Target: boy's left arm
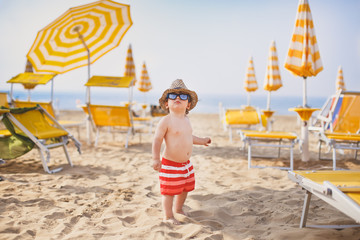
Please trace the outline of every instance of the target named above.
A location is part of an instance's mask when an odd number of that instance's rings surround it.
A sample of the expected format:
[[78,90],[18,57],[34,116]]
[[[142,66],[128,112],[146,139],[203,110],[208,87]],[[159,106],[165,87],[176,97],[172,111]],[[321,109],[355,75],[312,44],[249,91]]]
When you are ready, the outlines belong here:
[[193,144],[199,145],[203,145],[207,146],[211,143],[211,139],[209,137],[201,138],[193,135]]

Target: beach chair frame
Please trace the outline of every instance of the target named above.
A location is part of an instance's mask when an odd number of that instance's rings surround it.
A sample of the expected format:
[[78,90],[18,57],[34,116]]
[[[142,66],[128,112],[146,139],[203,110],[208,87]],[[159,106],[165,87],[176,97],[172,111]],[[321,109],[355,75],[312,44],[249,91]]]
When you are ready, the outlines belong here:
[[[251,129],[262,128],[263,124],[262,120],[262,116],[259,109],[249,106],[245,106],[247,107],[237,109],[223,108],[223,110],[220,110],[219,114],[222,114],[222,122],[224,131],[228,131],[229,136],[229,140],[232,144],[233,140],[233,130],[246,129]],[[256,114],[258,119],[254,120],[253,117],[249,122],[248,118],[243,118],[237,117],[235,118],[231,115],[233,114],[237,112],[244,115],[248,114],[246,113]],[[229,117],[231,117],[230,121]]]
[[43,168],[45,172],[50,173],[55,173],[61,171],[62,167],[57,168],[50,170],[48,164],[50,161],[50,149],[58,147],[62,147],[67,160],[70,166],[73,166],[72,162],[67,149],[67,145],[70,139],[73,141],[79,153],[81,154],[81,143],[67,130],[60,124],[57,121],[54,117],[50,114],[41,106],[37,104],[35,111],[40,111],[44,113],[46,117],[50,119],[53,126],[57,128],[66,132],[67,134],[59,137],[60,142],[56,143],[49,143],[51,144],[46,143],[47,138],[43,139],[38,138],[33,134],[15,117],[9,112],[5,113],[12,123],[18,127],[23,133],[33,141],[38,149],[41,159]]
[[[352,225],[307,225],[307,221],[310,203],[312,195],[314,195],[326,202],[354,220],[358,223],[360,223],[360,205],[348,196],[345,192],[349,191],[353,191],[360,192],[360,186],[352,186],[348,189],[344,188],[340,188],[336,186],[329,181],[324,181],[323,184],[320,184],[302,176],[301,172],[297,172],[288,171],[288,178],[302,187],[305,191],[305,195],[301,218],[299,228],[311,227],[314,228],[329,228],[340,229],[352,227],[360,227],[360,225],[356,224]],[[341,174],[340,171],[336,173]]]
[[[248,152],[247,150],[248,156],[248,169],[255,168],[267,168],[265,167],[275,168],[283,170],[293,170],[294,166],[293,159],[293,151],[295,144],[299,141],[298,137],[295,133],[289,132],[281,132],[275,131],[267,132],[263,131],[245,130],[237,130],[243,143],[243,148],[245,152],[246,147],[247,145]],[[288,148],[290,151],[290,163],[289,167],[279,167],[275,166],[271,167],[270,166],[252,165],[252,158],[260,157],[263,158],[280,158],[280,152],[281,148]],[[253,147],[263,147],[278,148],[278,152],[277,156],[252,155]],[[284,140],[289,143],[284,144]]]
[[[120,106],[106,105],[102,105],[88,104],[87,106],[83,106],[83,110],[88,114],[91,124],[92,129],[96,132],[96,136],[94,146],[98,145],[99,136],[102,129],[105,129],[109,131],[113,134],[113,139],[115,138],[114,135],[116,133],[126,133],[125,148],[128,148],[129,138],[131,135],[135,135],[135,133],[139,133],[139,140],[141,143],[141,131],[146,125],[134,125],[134,120],[131,111],[130,107]],[[104,109],[101,111],[109,113],[113,110],[122,110],[122,115],[117,115],[115,119],[109,114],[103,114],[102,117],[106,118],[101,122],[97,120],[97,116],[95,112],[98,109]],[[105,123],[110,122],[112,123]]]
[[[339,90],[336,94],[327,100],[315,121],[314,124],[320,124],[320,126],[315,126],[309,127],[309,130],[318,136],[319,146],[319,153],[318,155],[320,160],[332,160],[333,164],[332,166],[333,170],[339,170],[336,166],[336,154],[337,150],[355,150],[354,158],[357,159],[357,154],[360,149],[360,133],[359,135],[360,128],[356,133],[346,132],[334,132],[334,128],[332,120],[334,112],[336,108],[340,98],[347,95],[360,95],[360,92],[347,92]],[[321,157],[322,151],[322,145],[325,144],[332,153],[332,158]],[[328,109],[329,103],[333,98],[333,103],[330,109]]]

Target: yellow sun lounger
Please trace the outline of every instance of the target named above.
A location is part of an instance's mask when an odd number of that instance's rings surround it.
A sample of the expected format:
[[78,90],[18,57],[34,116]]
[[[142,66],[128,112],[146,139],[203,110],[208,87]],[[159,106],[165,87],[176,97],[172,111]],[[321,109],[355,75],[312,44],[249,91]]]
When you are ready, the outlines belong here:
[[72,167],[73,165],[67,150],[67,145],[70,139],[72,140],[80,153],[81,144],[62,126],[57,122],[55,118],[48,113],[45,109],[39,105],[33,108],[23,109],[10,109],[10,112],[6,112],[3,117],[7,117],[13,125],[16,134],[24,135],[31,139],[39,150],[44,170],[48,173],[54,173],[62,170],[62,168],[58,168],[50,170],[47,164],[50,160],[50,149],[62,146],[68,162]]
[[[12,105],[13,103],[14,107],[21,108],[26,108],[33,107],[37,105],[39,105],[43,107],[50,115],[56,119],[56,117],[55,112],[53,107],[52,102],[43,102],[31,101],[27,101],[13,100]],[[82,121],[61,120],[59,120],[57,119],[60,125],[64,126],[66,128],[70,128],[74,127],[77,128],[77,133],[80,138],[80,130],[81,126],[85,125],[86,121],[86,119],[85,119]]]
[[247,107],[239,109],[226,109],[222,111],[224,115],[223,118],[223,126],[225,130],[228,130],[230,142],[232,142],[232,138],[233,130],[236,129],[245,129],[258,128],[265,127],[266,125],[266,118],[262,115],[259,113],[258,109],[252,108],[254,107],[247,106]]
[[82,107],[85,113],[89,114],[89,117],[92,123],[93,128],[96,129],[96,135],[95,146],[97,145],[100,133],[100,129],[105,127],[110,128],[113,133],[117,132],[126,133],[126,139],[125,148],[129,147],[128,146],[129,136],[133,134],[139,130],[139,126],[134,127],[132,115],[130,114],[129,107],[122,106],[102,105],[98,105],[90,104]]
[[319,139],[319,159],[327,159],[321,157],[321,147],[324,142],[332,151],[333,170],[336,170],[336,150],[355,150],[355,160],[357,157],[357,151],[360,150],[360,92],[344,92],[340,91],[326,102],[320,113],[317,117],[314,126],[310,127],[309,130],[316,134]]
[[[272,131],[268,132],[268,131],[244,130],[239,130],[238,132],[244,145],[243,144],[244,150],[248,146],[248,168],[263,168],[267,166],[255,166],[251,164],[252,157],[273,158],[280,158],[280,148],[290,148],[290,167],[273,167],[275,168],[293,170],[293,150],[294,146],[298,140],[297,134],[290,132]],[[278,148],[278,156],[252,156],[252,146],[263,147],[267,147]],[[285,139],[287,142],[286,144],[282,144]]]
[[306,225],[310,202],[312,194],[318,197],[351,218],[357,223],[360,223],[360,171],[289,171],[288,174],[289,179],[301,186],[305,191],[305,197],[300,224],[300,228],[308,227],[334,228],[339,229],[349,227],[360,227],[360,225]]

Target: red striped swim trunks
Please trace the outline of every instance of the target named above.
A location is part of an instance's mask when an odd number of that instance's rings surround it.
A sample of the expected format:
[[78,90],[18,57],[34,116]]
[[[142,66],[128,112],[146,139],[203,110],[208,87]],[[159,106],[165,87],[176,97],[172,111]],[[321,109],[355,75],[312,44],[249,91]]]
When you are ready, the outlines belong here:
[[195,178],[194,171],[192,163],[188,160],[187,162],[181,163],[176,162],[162,158],[162,162],[161,169],[159,174],[160,186],[160,190],[162,195],[178,195],[185,191],[185,192],[189,192],[195,189]]

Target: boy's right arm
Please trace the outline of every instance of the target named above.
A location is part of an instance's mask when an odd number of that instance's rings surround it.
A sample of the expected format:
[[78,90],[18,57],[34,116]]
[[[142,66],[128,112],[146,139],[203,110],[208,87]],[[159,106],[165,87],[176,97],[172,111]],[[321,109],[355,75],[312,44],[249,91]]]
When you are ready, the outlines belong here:
[[159,122],[155,131],[152,147],[153,168],[154,170],[159,171],[160,171],[161,165],[160,156],[161,146],[165,135],[167,130],[167,124],[166,117],[164,117]]

